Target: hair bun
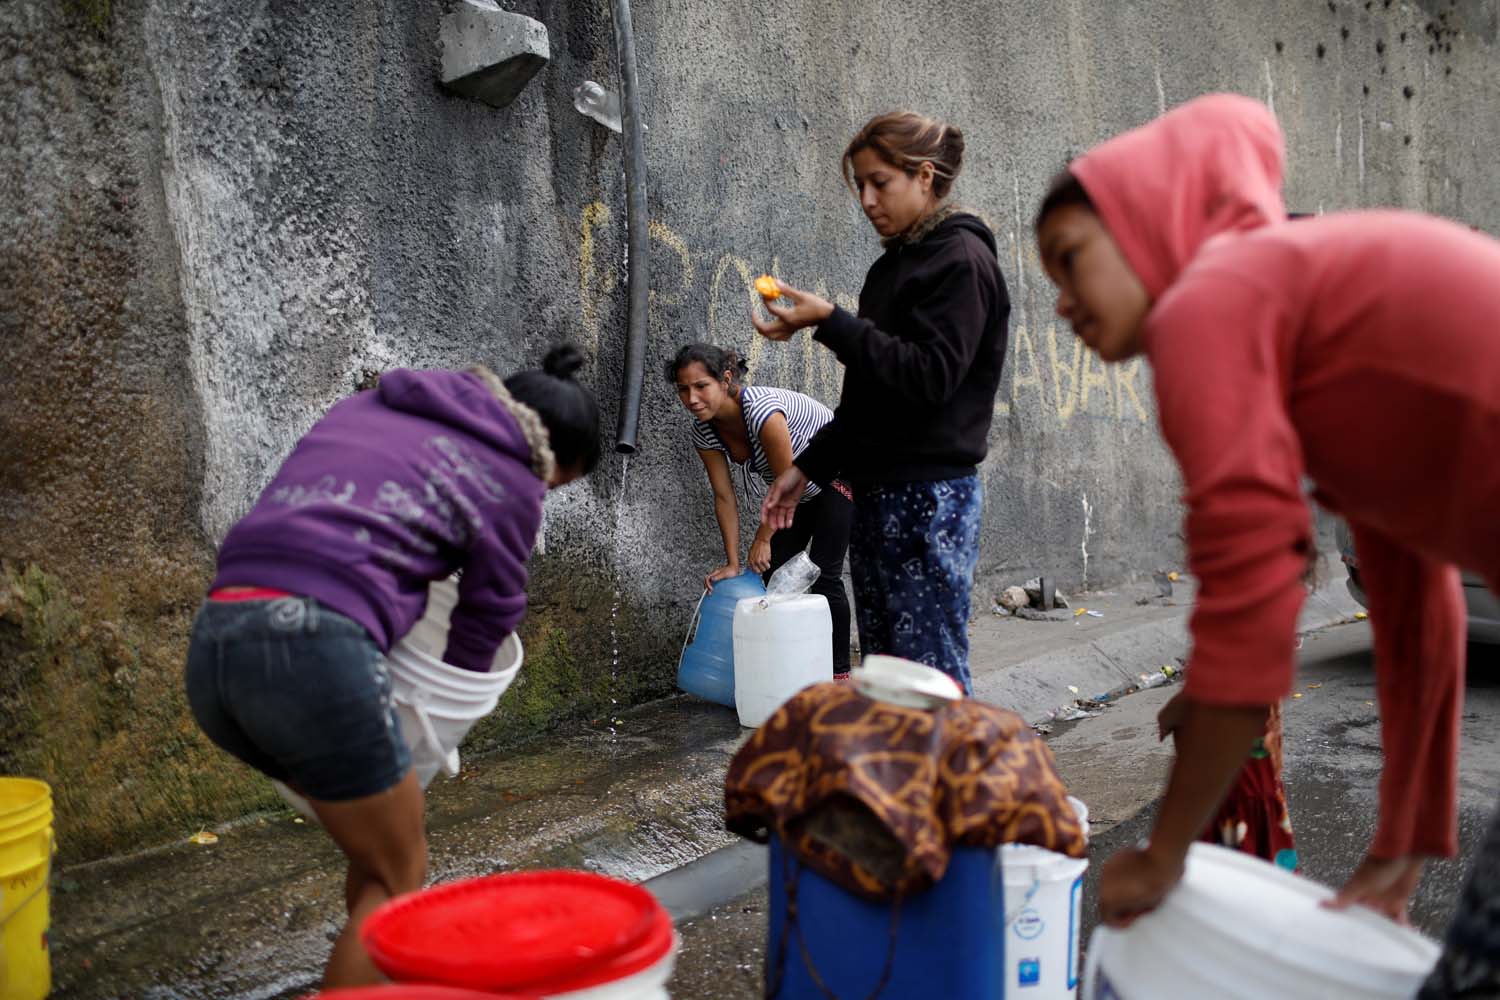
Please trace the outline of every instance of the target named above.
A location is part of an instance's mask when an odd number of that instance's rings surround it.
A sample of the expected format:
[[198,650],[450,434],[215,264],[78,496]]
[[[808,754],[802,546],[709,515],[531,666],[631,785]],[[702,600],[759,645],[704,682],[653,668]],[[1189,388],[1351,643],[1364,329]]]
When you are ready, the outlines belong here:
[[570,380],[584,366],[585,358],[582,352],[574,345],[565,343],[556,346],[549,350],[542,363],[542,372],[557,378]]
[[945,145],[954,175],[958,174],[962,167],[963,156],[966,148],[965,139],[962,131],[958,126],[949,124],[945,138]]

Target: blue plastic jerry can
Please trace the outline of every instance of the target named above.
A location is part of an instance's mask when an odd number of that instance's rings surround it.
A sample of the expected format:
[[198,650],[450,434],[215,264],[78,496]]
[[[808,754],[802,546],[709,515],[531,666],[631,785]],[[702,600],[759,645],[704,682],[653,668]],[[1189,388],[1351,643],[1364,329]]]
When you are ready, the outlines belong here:
[[739,576],[717,582],[711,592],[705,594],[699,603],[690,643],[685,647],[679,662],[677,685],[681,690],[707,700],[733,708],[735,704],[735,687],[733,653],[733,622],[736,605],[740,599],[763,596],[766,592],[759,575],[747,570]]

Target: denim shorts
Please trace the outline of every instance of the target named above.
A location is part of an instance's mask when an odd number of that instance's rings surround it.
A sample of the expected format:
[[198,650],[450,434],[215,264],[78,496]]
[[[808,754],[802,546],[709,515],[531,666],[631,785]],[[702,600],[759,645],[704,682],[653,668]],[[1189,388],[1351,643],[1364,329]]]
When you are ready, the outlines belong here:
[[189,703],[200,728],[220,747],[261,772],[319,801],[344,801],[376,794],[396,785],[410,767],[410,758],[393,705],[391,681],[382,653],[363,626],[310,598],[293,596],[267,600],[204,603],[196,617],[188,655],[185,681]]

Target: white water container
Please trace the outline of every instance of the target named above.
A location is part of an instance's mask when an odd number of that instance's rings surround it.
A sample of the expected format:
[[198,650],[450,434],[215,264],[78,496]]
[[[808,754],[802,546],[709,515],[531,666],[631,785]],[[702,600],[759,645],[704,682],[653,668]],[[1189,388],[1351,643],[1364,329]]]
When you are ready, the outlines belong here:
[[1159,908],[1121,930],[1100,925],[1091,937],[1082,995],[1089,1000],[1132,1000],[1149,997],[1304,1000],[1359,998],[1366,1000],[1410,1000],[1436,961],[1440,946],[1417,932],[1360,907],[1334,912],[1319,905],[1335,895],[1332,889],[1241,852],[1199,842],[1190,848],[1184,877]]
[[[481,718],[493,711],[501,696],[519,674],[525,652],[518,634],[511,633],[498,649],[490,670],[483,673],[453,666],[440,659],[445,648],[450,617],[458,597],[455,577],[431,582],[425,615],[384,657],[392,681],[392,697],[405,741],[411,752],[412,766],[424,790],[440,770],[453,777],[459,770],[458,746],[469,730]],[[316,817],[306,801],[281,782],[272,781],[277,793],[303,816],[316,822]]]
[[735,702],[741,726],[754,728],[762,724],[783,702],[807,686],[832,679],[832,621],[827,601],[822,595],[802,594],[795,596],[771,598],[754,597],[741,599],[736,606],[732,628],[735,671]]
[[618,980],[579,990],[562,993],[546,993],[541,995],[547,1000],[672,1000],[667,987],[674,971],[680,944],[680,938],[674,929],[670,950],[648,967]]
[[[1083,901],[1083,879],[1088,866],[1088,859],[1076,859],[1032,845],[1005,844],[1000,847],[1006,914],[1005,951],[1005,982],[1030,1000],[1074,1000],[1079,982],[1079,943]],[[1082,801],[1070,796],[1069,800],[1087,837],[1089,812]]]
[[963,698],[964,694],[959,684],[943,672],[914,661],[883,654],[864,655],[860,666],[852,669],[851,678],[854,688],[867,697],[896,705],[930,710]]

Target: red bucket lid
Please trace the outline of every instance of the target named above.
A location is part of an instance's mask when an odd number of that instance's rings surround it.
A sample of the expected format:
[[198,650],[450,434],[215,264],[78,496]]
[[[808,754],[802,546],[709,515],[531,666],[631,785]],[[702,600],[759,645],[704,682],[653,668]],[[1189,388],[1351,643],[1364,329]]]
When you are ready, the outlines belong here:
[[414,984],[408,985],[396,984],[346,988],[330,990],[308,995],[304,1000],[535,1000],[513,994],[506,995],[442,986]]
[[579,991],[596,986],[621,981],[658,963],[672,952],[675,946],[675,937],[670,917],[663,908],[650,933],[635,946],[620,953],[606,961],[587,967],[582,966],[554,979],[550,979],[543,983],[527,984],[527,988],[544,990],[547,995]]
[[397,981],[435,983],[474,989],[561,992],[620,979],[653,965],[673,948],[670,916],[647,890],[628,882],[580,871],[540,871],[497,875],[455,882],[396,898],[377,909],[361,926],[361,939],[376,966]]

